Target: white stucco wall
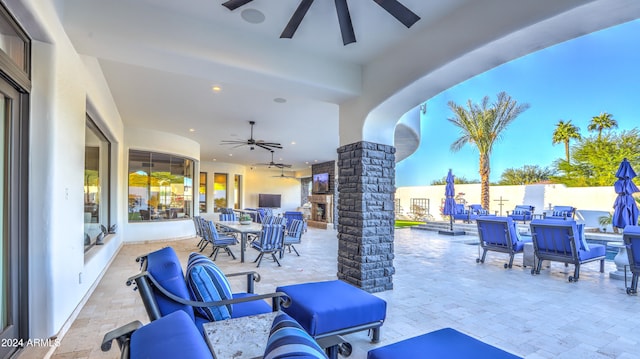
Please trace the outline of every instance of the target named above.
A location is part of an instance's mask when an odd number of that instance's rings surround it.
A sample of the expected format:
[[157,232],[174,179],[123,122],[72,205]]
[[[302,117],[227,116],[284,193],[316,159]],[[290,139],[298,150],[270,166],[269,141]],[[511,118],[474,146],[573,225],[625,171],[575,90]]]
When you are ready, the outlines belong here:
[[[59,332],[120,247],[121,234],[109,236],[106,245],[94,248],[85,254],[83,242],[84,222],[83,204],[84,138],[86,113],[90,113],[113,143],[113,178],[121,173],[123,126],[103,76],[94,62],[77,54],[64,33],[52,4],[46,2],[25,5],[39,24],[35,30],[28,24],[23,24],[27,32],[46,33],[46,41],[34,40],[32,44],[32,86],[30,108],[31,114],[29,209],[29,329],[31,338],[47,338]],[[112,197],[114,209],[121,205],[117,192]],[[121,220],[117,213],[112,213],[116,222]]]
[[[508,186],[490,186],[490,212],[500,211],[499,200],[501,196],[503,200],[502,214],[506,216],[506,211],[511,211],[516,205],[527,204],[535,206],[535,213],[541,214],[551,206],[562,205],[567,205],[575,207],[580,211],[598,211],[611,212],[613,204],[617,195],[612,186],[602,187],[567,187],[561,184],[550,184],[546,185]],[[437,186],[417,186],[399,187],[396,191],[396,199],[399,199],[404,212],[409,212],[411,198],[430,198],[430,214],[437,220],[442,219],[440,212],[440,205],[444,197],[444,185]],[[465,193],[464,197],[468,204],[480,204],[480,184],[455,184],[455,193]]]
[[[278,177],[283,173],[279,170],[270,170],[258,168],[251,170],[247,170],[245,178],[245,190],[244,207],[248,207],[253,208],[258,207],[258,194],[262,193],[269,194],[281,194],[281,207],[278,211],[294,211],[301,206],[300,200],[301,188],[300,178],[284,178]],[[288,171],[284,171],[285,176],[294,176],[294,172]]]

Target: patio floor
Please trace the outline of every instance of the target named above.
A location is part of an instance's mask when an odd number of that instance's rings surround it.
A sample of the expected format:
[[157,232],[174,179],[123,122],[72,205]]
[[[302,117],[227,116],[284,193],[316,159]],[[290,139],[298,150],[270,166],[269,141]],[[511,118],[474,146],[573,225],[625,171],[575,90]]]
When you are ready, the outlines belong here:
[[[636,319],[640,310],[640,297],[625,295],[624,282],[610,279],[608,273],[616,268],[613,262],[607,261],[604,274],[599,273],[598,262],[582,266],[579,283],[569,283],[566,278],[573,273],[573,266],[553,263],[538,276],[532,276],[529,268],[522,268],[522,255],[517,255],[512,270],[502,268],[508,256],[489,251],[485,264],[476,264],[478,246],[466,244],[478,240],[471,236],[443,236],[433,232],[405,228],[396,230],[394,290],[377,294],[388,302],[387,319],[382,327],[380,344],[372,345],[365,331],[346,336],[353,345],[352,359],[366,358],[367,350],[445,327],[451,327],[520,356],[528,358],[639,358],[640,322]],[[109,353],[100,352],[100,343],[105,332],[134,320],[148,321],[138,293],[125,285],[126,278],[139,272],[135,257],[168,245],[176,249],[184,266],[188,254],[196,249],[197,238],[170,242],[125,245],[87,302],[53,354],[52,358],[118,358],[119,354],[115,344]],[[302,257],[287,253],[280,267],[266,259],[258,270],[263,280],[256,284],[256,293],[272,292],[277,285],[336,279],[337,232],[311,228],[303,237],[303,243],[297,247]],[[242,264],[223,254],[215,262],[227,273],[255,269],[255,251],[247,250],[247,263]],[[231,287],[241,291],[243,284],[239,278]],[[239,255],[239,245],[233,251]]]

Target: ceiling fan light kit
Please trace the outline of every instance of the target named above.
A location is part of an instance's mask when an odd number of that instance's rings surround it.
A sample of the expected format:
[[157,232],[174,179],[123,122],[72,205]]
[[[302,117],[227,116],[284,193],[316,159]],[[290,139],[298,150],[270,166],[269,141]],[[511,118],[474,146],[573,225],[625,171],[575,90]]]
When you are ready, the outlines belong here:
[[[409,28],[421,18],[397,0],[372,0],[381,7],[405,26]],[[348,7],[347,0],[334,0],[344,46],[356,42],[355,34],[352,23],[350,12]],[[299,4],[280,36],[280,38],[292,38],[312,4],[315,0],[301,0]],[[227,0],[222,5],[232,11],[240,7],[249,3],[254,0]]]

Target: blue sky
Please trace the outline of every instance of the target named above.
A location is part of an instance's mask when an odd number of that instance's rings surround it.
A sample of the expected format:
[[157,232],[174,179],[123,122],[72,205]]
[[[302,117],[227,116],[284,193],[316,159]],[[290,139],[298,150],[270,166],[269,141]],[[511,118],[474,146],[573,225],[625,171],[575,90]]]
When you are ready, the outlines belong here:
[[396,165],[396,186],[411,186],[428,185],[434,180],[443,178],[450,167],[456,176],[479,180],[477,150],[469,144],[456,153],[450,152],[450,145],[460,136],[457,128],[446,119],[453,115],[447,104],[451,100],[464,105],[468,99],[477,104],[486,94],[493,100],[498,92],[505,91],[520,103],[530,103],[530,108],[518,117],[503,133],[503,138],[494,147],[491,157],[491,181],[497,181],[506,168],[519,168],[525,165],[551,166],[556,159],[564,157],[564,144],[551,144],[552,134],[559,120],[571,120],[573,124],[579,127],[582,135],[590,135],[586,128],[592,117],[604,112],[609,112],[618,123],[618,131],[640,127],[640,46],[637,39],[640,34],[640,20],[631,22],[597,32],[548,48],[500,66],[464,82],[432,98],[427,100],[427,112],[421,119],[422,130],[420,148],[412,155]]

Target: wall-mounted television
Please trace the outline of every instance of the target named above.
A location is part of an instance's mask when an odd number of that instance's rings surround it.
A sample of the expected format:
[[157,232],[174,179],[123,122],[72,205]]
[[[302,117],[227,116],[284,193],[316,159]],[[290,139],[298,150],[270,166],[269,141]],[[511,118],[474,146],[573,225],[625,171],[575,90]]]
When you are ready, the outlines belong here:
[[257,195],[259,196],[258,206],[264,208],[280,208],[281,206],[281,195],[279,194],[261,194]]
[[329,192],[329,174],[327,173],[320,173],[318,174],[314,174],[313,177],[313,193],[318,193],[320,194]]

